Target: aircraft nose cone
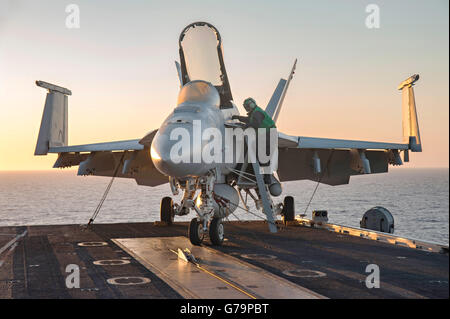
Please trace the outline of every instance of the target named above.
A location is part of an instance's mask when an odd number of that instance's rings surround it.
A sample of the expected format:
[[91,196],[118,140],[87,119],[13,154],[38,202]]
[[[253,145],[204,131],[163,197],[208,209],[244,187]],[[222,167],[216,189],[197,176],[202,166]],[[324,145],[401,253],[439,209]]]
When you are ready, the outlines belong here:
[[155,136],[155,137],[151,146],[150,153],[153,163],[157,169],[162,173],[169,176],[174,176],[180,174],[178,166],[177,168],[177,163],[171,160],[170,156],[170,152],[172,144],[160,136]]
[[179,141],[170,140],[166,134],[157,134],[152,143],[150,153],[153,163],[158,171],[168,176],[176,177],[197,176],[205,174],[208,168],[202,163],[196,163],[192,162],[193,156],[191,147],[186,146],[189,151],[186,157],[181,160],[180,155],[180,148]]

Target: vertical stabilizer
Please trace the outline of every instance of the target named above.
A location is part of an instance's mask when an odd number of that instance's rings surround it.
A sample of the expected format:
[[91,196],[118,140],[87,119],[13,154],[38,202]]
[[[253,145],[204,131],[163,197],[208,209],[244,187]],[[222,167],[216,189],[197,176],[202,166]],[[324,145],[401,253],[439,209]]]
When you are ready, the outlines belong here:
[[409,144],[409,148],[410,148],[412,152],[421,152],[422,148],[419,129],[415,100],[413,85],[419,79],[419,75],[415,74],[404,81],[399,85],[398,89],[402,91],[402,116],[403,134],[404,142]]
[[41,81],[36,81],[37,86],[48,89],[39,133],[35,151],[35,155],[47,155],[50,147],[59,146],[68,146],[68,95],[71,95],[71,91],[65,88]]
[[275,123],[276,122],[281,110],[282,105],[288,88],[291,80],[293,77],[295,71],[297,60],[296,59],[287,80],[281,78],[265,110],[269,116],[271,116]]

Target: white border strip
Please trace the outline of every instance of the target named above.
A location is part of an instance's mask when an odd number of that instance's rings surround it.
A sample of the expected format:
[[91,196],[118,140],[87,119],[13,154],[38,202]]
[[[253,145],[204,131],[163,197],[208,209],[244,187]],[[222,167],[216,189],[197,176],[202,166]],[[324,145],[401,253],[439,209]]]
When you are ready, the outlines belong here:
[[298,216],[297,215],[294,223],[310,227],[325,229],[333,232],[345,234],[352,236],[373,240],[401,246],[425,251],[441,253],[448,253],[449,247],[443,244],[433,242],[429,242],[412,238],[403,237],[377,231],[341,225],[318,222]]
[[25,236],[26,236],[28,231],[26,230],[21,234],[16,236],[16,237],[11,240],[1,248],[0,249],[0,257],[6,250],[10,249],[9,250],[6,254],[4,259],[0,260],[0,267],[4,265],[5,259],[9,254],[11,252],[18,246],[18,241]]
[[22,234],[18,235],[6,244],[1,248],[0,249],[0,255],[4,252],[15,243],[26,235],[28,231],[26,229]]

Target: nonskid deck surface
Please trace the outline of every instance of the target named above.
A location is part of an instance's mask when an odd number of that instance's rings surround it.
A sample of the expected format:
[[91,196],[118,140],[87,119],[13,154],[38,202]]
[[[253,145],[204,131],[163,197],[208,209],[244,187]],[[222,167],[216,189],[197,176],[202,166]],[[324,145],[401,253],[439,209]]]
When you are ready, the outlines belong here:
[[[209,250],[219,251],[221,256],[229,255],[245,264],[250,264],[278,277],[323,296],[330,298],[449,298],[448,274],[449,260],[448,254],[439,254],[386,244],[318,229],[298,226],[283,227],[277,234],[270,234],[264,222],[226,222],[226,240],[222,247],[212,247],[207,239],[204,244]],[[77,225],[61,225],[18,227],[0,227],[0,298],[181,298],[186,297],[154,269],[141,263],[114,242],[119,239],[135,238],[147,238],[187,236],[187,223],[176,223],[171,226],[162,226],[151,223],[125,223],[121,224],[94,224],[88,231]],[[380,288],[367,289],[365,281],[368,275],[365,268],[370,264],[378,265],[380,272]],[[80,270],[80,288],[67,289],[66,280],[72,271],[66,272],[67,265],[77,265]],[[246,286],[246,281],[239,281],[240,288]],[[218,285],[219,294],[227,289]]]

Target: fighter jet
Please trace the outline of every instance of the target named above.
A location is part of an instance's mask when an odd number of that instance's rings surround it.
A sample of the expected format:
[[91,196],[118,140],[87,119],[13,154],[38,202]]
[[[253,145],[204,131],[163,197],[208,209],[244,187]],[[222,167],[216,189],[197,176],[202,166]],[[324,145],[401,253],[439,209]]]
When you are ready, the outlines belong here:
[[[205,22],[196,22],[184,27],[179,38],[179,49],[180,61],[175,63],[180,83],[180,88],[177,105],[160,126],[139,139],[80,145],[68,145],[68,98],[72,93],[68,89],[42,81],[36,81],[37,85],[48,90],[36,147],[35,155],[59,154],[53,168],[64,168],[78,165],[78,175],[87,175],[134,178],[139,185],[154,186],[168,183],[173,196],[182,192],[182,200],[176,203],[170,196],[162,198],[160,208],[160,220],[170,225],[176,216],[194,214],[189,226],[188,235],[193,244],[200,245],[208,234],[213,245],[222,245],[224,238],[224,220],[239,207],[249,211],[248,199],[254,201],[256,208],[262,211],[271,232],[276,232],[279,215],[284,222],[295,219],[294,199],[288,195],[278,203],[274,202],[281,193],[281,182],[300,180],[310,180],[330,185],[348,184],[351,176],[365,174],[386,173],[390,165],[401,165],[409,160],[409,152],[422,152],[413,87],[419,76],[415,74],[401,83],[398,88],[402,93],[403,131],[404,140],[400,143],[392,143],[320,138],[288,135],[276,129],[275,142],[271,141],[276,147],[270,158],[274,164],[268,174],[258,157],[250,156],[255,143],[248,131],[254,130],[235,118],[240,113],[234,102],[224,62],[221,36],[214,26]],[[295,63],[286,80],[280,79],[264,111],[276,123],[281,111],[284,99],[296,67]],[[226,160],[223,154],[234,150],[231,160]],[[400,155],[403,151],[403,161]]]

